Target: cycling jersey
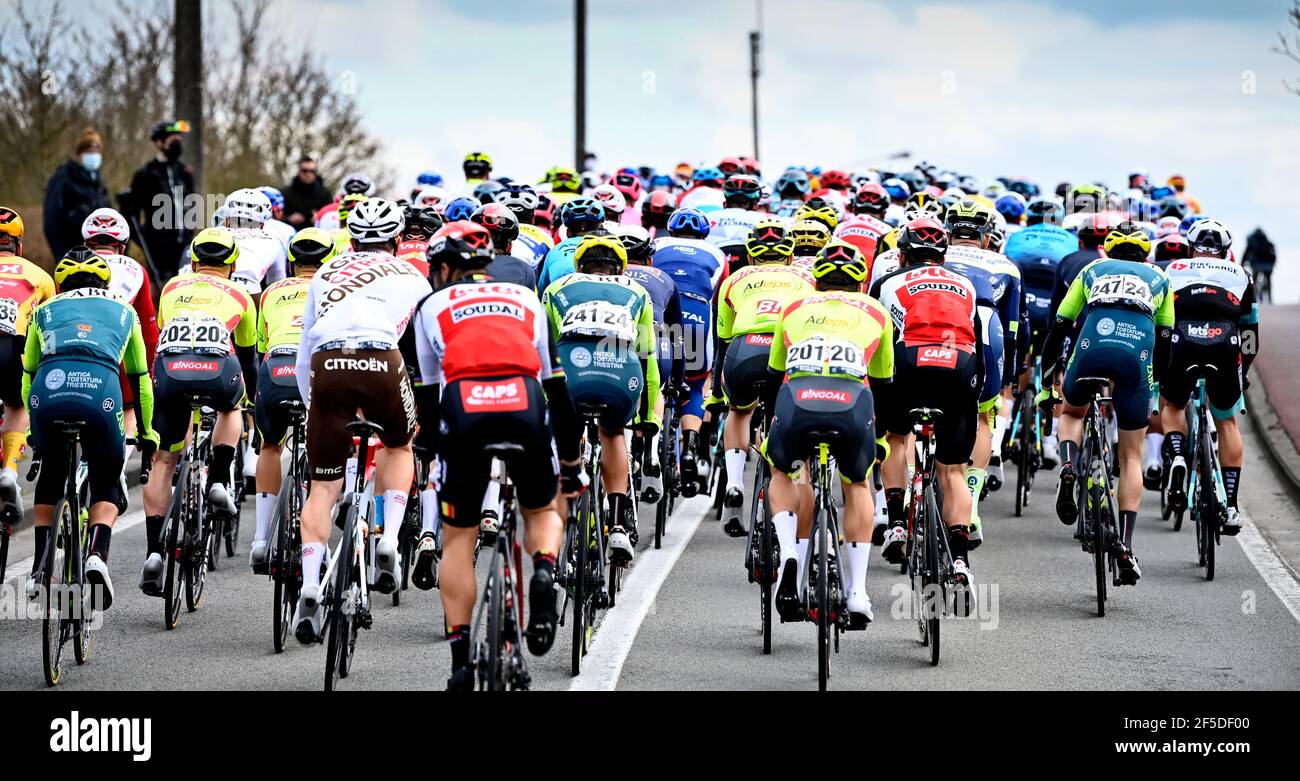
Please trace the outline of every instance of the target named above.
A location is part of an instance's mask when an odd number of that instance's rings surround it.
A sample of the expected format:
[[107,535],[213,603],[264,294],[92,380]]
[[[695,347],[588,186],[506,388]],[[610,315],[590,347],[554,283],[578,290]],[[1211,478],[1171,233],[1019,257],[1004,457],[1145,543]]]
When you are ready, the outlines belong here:
[[24,337],[33,310],[37,305],[54,297],[55,287],[52,279],[44,270],[24,258],[13,256],[0,257],[0,333]]
[[447,384],[461,379],[522,376],[540,380],[551,379],[552,373],[545,314],[533,290],[514,284],[500,283],[480,278],[449,285],[432,294],[420,305],[415,322],[416,344],[421,380],[427,384]]
[[301,340],[304,311],[312,279],[303,277],[291,277],[271,285],[261,295],[257,318],[257,341],[258,351],[264,354],[271,352],[296,351]]
[[125,362],[127,373],[135,375],[146,374],[149,368],[138,319],[129,305],[109,291],[93,288],[79,288],[56,296],[37,310],[32,322],[34,328],[28,340],[24,361],[25,369],[33,372],[37,364],[63,358],[98,362],[116,372],[119,364]]
[[973,283],[966,277],[941,265],[926,265],[897,269],[873,283],[870,295],[878,300],[893,319],[895,340],[908,347],[940,345],[966,353],[974,353],[979,342],[976,329],[977,295]]
[[747,334],[761,333],[768,334],[774,331],[786,306],[815,292],[811,275],[798,267],[776,264],[749,265],[729,276],[720,289],[717,322],[717,335],[724,340]]
[[511,255],[527,263],[534,272],[543,264],[546,256],[553,247],[551,244],[545,243],[534,237],[523,233],[521,225],[521,234],[511,245]]
[[261,229],[236,228],[231,230],[240,249],[232,279],[245,287],[251,295],[256,296],[265,287],[286,277],[286,246],[276,237]]
[[201,351],[228,354],[235,348],[255,346],[257,340],[256,319],[253,300],[243,287],[233,281],[207,274],[192,272],[174,277],[164,288],[160,297],[158,316],[160,331],[157,352]]
[[315,227],[330,231],[336,231],[342,228],[338,210],[340,201],[336,200],[335,202],[328,204],[320,209],[315,213],[313,218]]
[[806,376],[846,378],[864,382],[869,377],[887,381],[893,374],[893,326],[889,315],[878,301],[862,293],[824,292],[812,294],[788,305],[777,322],[769,358],[769,368],[785,374],[788,379]]
[[413,265],[426,279],[429,274],[429,264],[427,258],[428,241],[423,239],[408,239],[400,242],[395,253],[396,257]]
[[583,237],[572,237],[563,240],[547,253],[541,269],[537,272],[537,287],[539,294],[544,292],[555,282],[570,274],[575,273],[574,256]]
[[287,252],[289,245],[296,234],[297,230],[290,225],[280,220],[272,219],[264,224],[263,228],[266,232],[274,237],[281,242]]
[[775,202],[772,206],[772,213],[779,217],[791,218],[805,203],[803,199],[783,199]]
[[901,251],[897,249],[890,249],[876,256],[871,265],[871,272],[868,289],[872,289],[877,282],[901,267]]
[[533,267],[527,262],[514,255],[497,255],[489,264],[486,269],[487,274],[493,281],[513,283],[535,291],[537,284],[536,276]]
[[297,379],[302,397],[307,400],[313,354],[323,349],[387,351],[396,349],[419,302],[431,292],[430,284],[412,265],[386,252],[347,252],[326,262],[312,279],[304,312],[303,337],[297,360]]
[[519,226],[520,237],[545,248],[543,254],[555,246],[555,240],[552,234],[546,229],[530,223],[521,223]]
[[899,235],[901,228],[894,227],[884,234],[876,244],[875,251],[877,257],[896,249]]
[[630,265],[624,274],[639,283],[647,292],[651,299],[658,346],[656,354],[658,359],[661,384],[671,377],[676,383],[684,378],[684,355],[681,349],[675,349],[674,341],[679,338],[682,330],[681,300],[672,277],[662,269],[646,266]]
[[1080,272],[1094,261],[1101,257],[1101,252],[1099,248],[1090,248],[1082,247],[1076,251],[1068,254],[1060,261],[1057,267],[1052,294],[1051,311],[1057,312],[1068,290]]
[[1186,317],[1227,319],[1245,325],[1258,323],[1258,308],[1251,279],[1241,266],[1229,260],[1209,257],[1196,257],[1172,261],[1165,268],[1174,295],[1176,312],[1179,320]]
[[706,214],[724,209],[724,195],[721,189],[714,187],[700,185],[688,189],[678,197],[678,209],[694,208]]
[[891,232],[890,226],[877,218],[867,214],[851,214],[839,223],[833,234],[835,238],[849,243],[858,248],[864,258],[869,259],[876,257],[878,244],[884,236]]
[[1077,237],[1060,227],[1045,222],[1017,231],[1009,237],[1003,249],[1003,254],[1020,268],[1025,301],[1032,329],[1043,332],[1050,325],[1052,309],[1051,304],[1057,269],[1064,257],[1078,249]]
[[710,244],[719,247],[733,246],[745,244],[755,224],[762,215],[755,211],[732,207],[720,209],[709,214],[711,229],[707,239]]

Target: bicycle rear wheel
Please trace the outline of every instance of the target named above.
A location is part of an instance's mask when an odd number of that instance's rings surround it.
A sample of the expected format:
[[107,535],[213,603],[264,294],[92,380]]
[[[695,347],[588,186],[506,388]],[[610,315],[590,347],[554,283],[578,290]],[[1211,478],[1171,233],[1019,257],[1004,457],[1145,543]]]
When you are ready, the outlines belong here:
[[[1087,512],[1092,528],[1092,541],[1095,572],[1097,613],[1099,617],[1104,617],[1107,594],[1107,555],[1105,533],[1101,509],[1103,501],[1100,486],[1090,485],[1087,491]],[[1088,474],[1093,474],[1091,468]]]
[[193,533],[187,533],[186,538],[193,541],[189,566],[186,571],[185,590],[187,611],[193,612],[199,607],[204,593],[208,568],[214,566],[219,556],[220,538],[213,526],[214,521],[210,512],[206,512],[201,497],[202,487],[197,479],[191,487],[191,493],[186,502],[186,526]]
[[[56,508],[55,523],[49,539],[50,555],[46,561],[40,582],[43,592],[44,611],[42,623],[42,649],[44,677],[48,686],[55,686],[60,682],[63,670],[63,647],[72,630],[73,616],[82,606],[71,601],[74,585],[71,573],[73,558],[70,554],[74,539],[70,506],[64,498]],[[36,552],[39,557],[44,552]]]
[[240,521],[245,490],[246,480],[244,473],[244,455],[245,447],[242,437],[236,444],[233,468],[234,477],[231,486],[232,496],[235,506],[235,515],[222,525],[227,557],[234,557],[239,535]]
[[[174,500],[167,521],[163,554],[166,559],[166,570],[164,586],[164,617],[165,627],[172,631],[178,624],[184,584],[188,579],[188,556],[182,548],[184,543],[181,532],[183,509],[178,501]],[[185,479],[184,471],[181,480]]]
[[483,609],[487,609],[487,640],[481,647],[479,657],[480,689],[488,691],[505,691],[506,650],[504,639],[505,610],[503,592],[511,586],[506,580],[504,544],[499,540],[495,547],[483,602]]
[[828,686],[831,637],[831,613],[829,583],[829,542],[828,519],[819,506],[814,514],[813,527],[817,535],[817,578],[815,599],[817,603],[818,657],[818,677],[819,691],[826,691]]
[[937,666],[940,660],[941,644],[941,614],[944,604],[940,568],[940,550],[939,535],[944,533],[938,508],[930,485],[925,494],[925,559],[923,580],[926,610],[925,618],[927,626],[926,630],[929,640],[931,666]]
[[82,666],[88,660],[90,648],[90,635],[89,631],[92,618],[90,603],[85,597],[84,565],[90,553],[90,539],[88,531],[89,518],[85,509],[74,508],[74,527],[77,531],[76,559],[69,569],[69,574],[74,580],[74,590],[79,595],[80,609],[74,615],[73,634],[72,638],[75,662]]
[[[776,547],[770,513],[767,513],[761,528],[759,571],[760,575],[759,581],[760,589],[762,631],[763,637],[763,654],[771,654],[772,627],[773,621],[773,591],[774,575],[778,553]],[[766,509],[766,495],[762,500]]]
[[344,527],[344,535],[340,542],[340,551],[332,589],[326,603],[326,635],[327,651],[324,685],[326,692],[336,689],[339,680],[347,675],[351,617],[345,611],[345,601],[349,598],[356,562],[354,529],[357,522],[354,508],[349,508],[349,517]]
[[1019,446],[1017,454],[1017,488],[1015,502],[1015,517],[1022,517],[1023,509],[1028,503],[1031,475],[1030,466],[1035,447],[1035,433],[1033,429],[1036,417],[1028,404],[1022,401],[1031,391],[1027,390],[1021,395],[1022,403],[1019,412]]
[[578,498],[573,519],[566,530],[567,545],[572,555],[572,561],[570,573],[570,589],[573,608],[571,652],[571,676],[580,674],[581,662],[585,651],[586,629],[585,621],[586,613],[586,602],[592,598],[587,587],[587,574],[590,540],[587,530],[588,526],[587,508],[590,502],[586,492]]

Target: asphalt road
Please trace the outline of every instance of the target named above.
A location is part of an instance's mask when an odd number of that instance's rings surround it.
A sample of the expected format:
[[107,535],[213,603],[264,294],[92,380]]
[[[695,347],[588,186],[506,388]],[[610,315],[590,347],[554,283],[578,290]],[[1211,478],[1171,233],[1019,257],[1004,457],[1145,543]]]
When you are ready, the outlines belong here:
[[[1134,539],[1145,576],[1136,588],[1113,589],[1105,618],[1095,616],[1091,561],[1050,510],[1055,477],[1043,474],[1026,517],[1014,519],[1010,486],[990,495],[983,508],[987,541],[971,557],[983,601],[977,618],[945,621],[942,662],[933,669],[903,608],[909,603],[905,577],[873,555],[869,581],[876,620],[865,632],[846,635],[831,665],[833,689],[1300,689],[1300,587],[1294,575],[1300,517],[1260,455],[1259,442],[1249,441],[1243,505],[1253,520],[1240,537],[1222,541],[1216,581],[1206,582],[1197,564],[1190,522],[1178,534],[1157,517],[1155,495],[1149,495]],[[671,520],[664,550],[650,552],[646,538],[617,607],[603,617],[582,677],[570,679],[568,633],[562,628],[552,653],[529,662],[536,689],[812,689],[816,687],[816,632],[811,624],[776,626],[771,656],[761,655],[757,587],[747,583],[742,567],[743,542],[725,537],[702,499],[684,504]],[[326,656],[323,646],[301,647],[293,639],[284,654],[274,654],[271,643],[271,583],[250,573],[246,562],[253,507],[247,504],[238,556],[221,560],[198,612],[183,615],[175,631],[162,627],[162,600],[145,597],[135,588],[145,545],[137,490],[121,530],[114,535],[110,562],[118,599],[94,637],[90,663],[66,669],[62,689],[320,689]],[[362,634],[351,676],[340,684],[343,689],[442,689],[450,663],[437,593],[410,589],[396,608],[380,597],[372,630]],[[0,689],[42,689],[39,621],[0,619]],[[13,614],[31,554],[30,531],[15,538],[3,596]]]

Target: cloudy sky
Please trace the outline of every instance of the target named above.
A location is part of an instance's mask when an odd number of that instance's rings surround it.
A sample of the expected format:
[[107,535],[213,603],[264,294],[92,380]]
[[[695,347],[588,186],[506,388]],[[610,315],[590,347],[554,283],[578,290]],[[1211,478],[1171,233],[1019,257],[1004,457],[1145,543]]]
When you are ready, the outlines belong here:
[[[1300,191],[1300,98],[1285,91],[1284,78],[1300,83],[1300,66],[1270,51],[1286,21],[1287,0],[1119,0],[1007,2],[867,2],[863,0],[764,0],[760,159],[769,173],[793,163],[860,167],[898,150],[986,179],[1023,174],[1050,186],[1060,180],[1100,179],[1117,187],[1132,167],[1144,167],[1160,179],[1182,172],[1206,211],[1244,234],[1260,224],[1271,234],[1294,271],[1278,294],[1300,299],[1300,226],[1293,197]],[[533,178],[551,164],[572,162],[572,0],[389,0],[365,4],[341,0],[276,0],[270,24],[291,41],[309,41],[341,81],[354,77],[367,123],[386,143],[387,157],[404,184],[422,169],[441,170],[453,180],[464,152],[481,147],[495,157],[498,173]],[[589,0],[588,143],[605,168],[637,163],[665,167],[750,152],[748,32],[756,23],[755,0]],[[74,0],[84,13],[99,13],[100,3]],[[208,0],[219,25],[224,4]]]

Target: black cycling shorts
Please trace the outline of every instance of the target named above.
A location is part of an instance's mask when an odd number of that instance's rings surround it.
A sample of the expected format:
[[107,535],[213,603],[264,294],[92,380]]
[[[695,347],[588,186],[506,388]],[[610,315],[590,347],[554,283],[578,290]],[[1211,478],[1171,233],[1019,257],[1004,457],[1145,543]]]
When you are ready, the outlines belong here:
[[774,417],[762,450],[774,469],[790,475],[797,471],[798,465],[815,454],[817,443],[814,433],[832,432],[838,436],[829,444],[842,478],[857,484],[866,480],[876,457],[875,408],[871,390],[860,381],[845,378],[799,377],[785,382],[777,394]]
[[154,390],[155,404],[154,427],[160,438],[159,450],[175,452],[179,451],[185,440],[192,423],[192,397],[196,397],[201,405],[209,407],[218,412],[228,412],[239,408],[244,396],[241,368],[237,357],[233,355],[214,355],[183,352],[156,355],[154,366]]
[[353,448],[353,435],[345,427],[359,416],[380,427],[383,433],[378,436],[385,448],[397,449],[410,444],[416,425],[414,396],[401,354],[396,350],[326,350],[314,354],[311,359],[310,396],[306,436],[309,467],[312,480],[331,481],[342,479]]
[[1216,415],[1222,418],[1231,417],[1240,400],[1243,391],[1241,371],[1240,339],[1237,324],[1224,320],[1178,320],[1172,338],[1170,362],[1160,381],[1160,396],[1178,407],[1186,406],[1198,380],[1204,376],[1209,402]]
[[760,400],[762,388],[769,380],[768,365],[773,338],[773,334],[756,333],[737,336],[729,344],[724,358],[722,384],[731,408],[746,410],[751,408]]
[[979,397],[982,383],[975,354],[939,345],[923,345],[895,349],[896,372],[892,383],[880,387],[877,393],[878,424],[890,433],[901,436],[912,433],[913,427],[910,411],[921,407],[940,410],[943,414],[935,421],[936,461],[948,465],[963,465],[969,461],[976,441]]
[[254,411],[255,424],[262,441],[273,444],[283,443],[292,424],[292,417],[286,402],[302,402],[296,380],[296,353],[286,352],[269,356],[260,364]]
[[23,361],[26,339],[22,335],[0,334],[0,402],[9,407],[24,407],[26,403],[22,396]]
[[479,526],[483,498],[490,476],[492,456],[486,451],[489,446],[506,443],[517,445],[523,451],[504,458],[520,507],[538,509],[549,505],[557,494],[559,464],[554,445],[548,410],[541,385],[535,378],[517,376],[492,379],[464,379],[451,382],[442,390],[442,419],[438,451],[441,473],[439,497],[443,522],[455,528],[470,528]]

